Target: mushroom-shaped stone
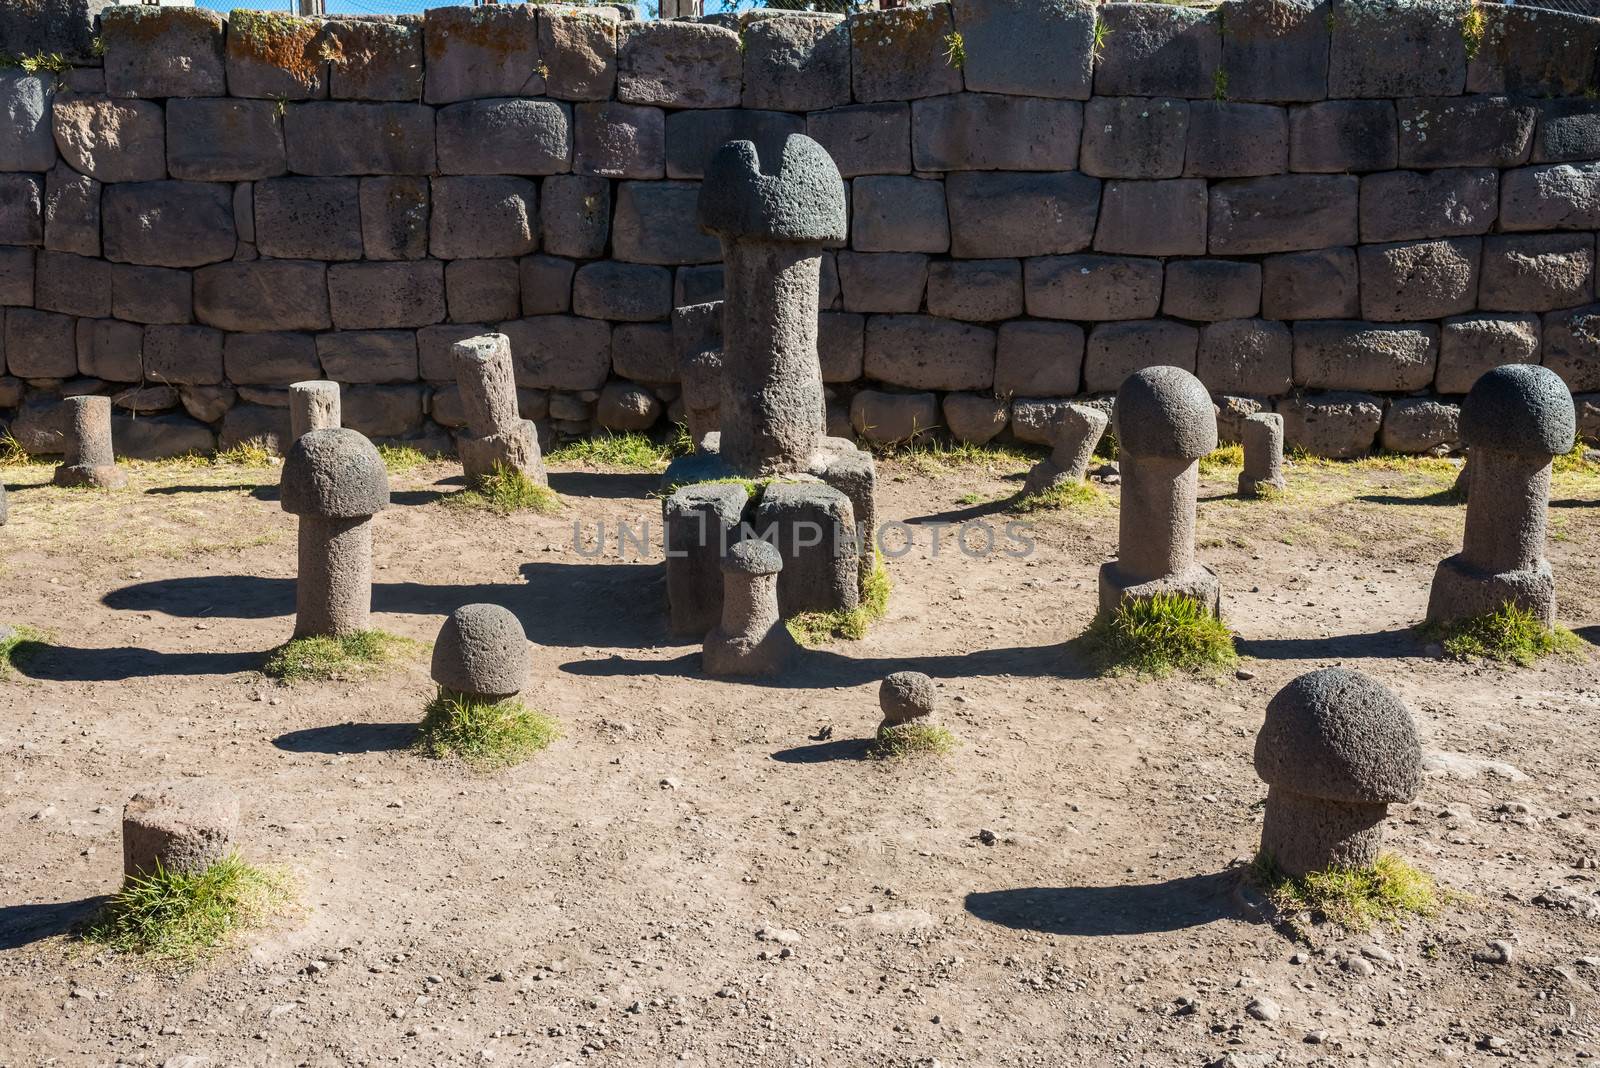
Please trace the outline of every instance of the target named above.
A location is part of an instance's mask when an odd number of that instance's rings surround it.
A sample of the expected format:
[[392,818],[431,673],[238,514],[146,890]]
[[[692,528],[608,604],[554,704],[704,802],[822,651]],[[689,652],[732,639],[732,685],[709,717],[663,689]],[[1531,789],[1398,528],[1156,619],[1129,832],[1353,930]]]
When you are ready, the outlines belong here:
[[1462,407],[1459,430],[1466,446],[1522,454],[1562,455],[1573,448],[1576,430],[1576,411],[1572,396],[1562,378],[1542,365],[1514,364],[1497,367],[1480,376],[1467,394]]
[[712,155],[697,203],[701,226],[714,234],[758,238],[768,241],[813,244],[844,241],[846,234],[846,207],[844,187],[838,167],[820,144],[803,134],[789,134],[775,157],[769,144],[764,154],[752,140],[726,142]]
[[494,604],[478,603],[459,607],[446,619],[435,641],[431,667],[432,679],[445,690],[491,700],[499,700],[519,693],[527,681],[530,665],[527,637],[518,618],[506,608]]
[[299,516],[296,636],[343,636],[367,629],[371,602],[371,517],[389,503],[389,482],[383,461],[369,440],[350,429],[310,430],[294,443],[284,461],[280,489],[283,510]]
[[936,695],[933,681],[927,674],[911,671],[891,673],[880,683],[879,702],[884,717],[883,726],[892,726],[931,716],[936,706]]
[[231,853],[240,818],[240,801],[230,786],[213,778],[179,779],[137,791],[124,807],[122,825],[125,878],[153,874],[158,868],[173,873],[198,873]]
[[1176,366],[1155,366],[1136,371],[1121,383],[1116,395],[1115,420],[1119,450],[1143,457],[1196,460],[1214,450],[1218,444],[1215,410],[1209,392],[1196,376]]
[[723,559],[721,570],[725,582],[721,622],[706,636],[703,648],[703,666],[707,674],[715,676],[760,676],[778,674],[786,664],[796,644],[779,616],[777,578],[784,565],[778,549],[762,539],[748,539],[735,544]]
[[1378,854],[1388,805],[1412,800],[1420,786],[1421,752],[1411,714],[1399,697],[1375,679],[1355,670],[1333,667],[1299,676],[1278,692],[1270,702],[1256,742],[1254,762],[1257,775],[1269,785],[1260,850],[1282,871],[1292,877],[1333,867],[1356,868],[1372,865]]

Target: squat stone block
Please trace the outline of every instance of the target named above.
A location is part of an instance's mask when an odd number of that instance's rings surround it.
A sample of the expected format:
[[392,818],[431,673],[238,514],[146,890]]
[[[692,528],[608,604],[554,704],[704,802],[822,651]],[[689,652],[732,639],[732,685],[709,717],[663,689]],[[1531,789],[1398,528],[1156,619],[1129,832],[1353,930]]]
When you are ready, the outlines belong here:
[[578,315],[617,321],[638,322],[666,320],[671,312],[672,275],[665,267],[608,261],[585,264],[577,270],[573,284],[573,309]]
[[1239,0],[1227,8],[1222,39],[1221,69],[1227,72],[1225,91],[1229,100],[1277,102],[1322,100],[1327,95],[1327,76],[1329,49],[1329,4],[1324,0]]
[[1096,251],[1162,256],[1171,255],[1204,255],[1207,243],[1207,189],[1205,180],[1192,178],[1155,181],[1114,180],[1106,182],[1094,242]]
[[1426,389],[1434,379],[1439,345],[1439,327],[1430,323],[1381,325],[1343,321],[1305,321],[1294,324],[1294,381],[1296,385],[1322,389],[1408,392]]
[[1189,101],[1177,98],[1114,97],[1098,96],[1085,103],[1083,141],[1079,168],[1085,173],[1101,177],[1155,179],[1178,178],[1183,171],[1189,116]]
[[1162,310],[1164,314],[1178,318],[1205,321],[1248,318],[1259,313],[1261,298],[1261,267],[1257,263],[1220,260],[1180,260],[1167,263]]
[[76,329],[73,317],[29,308],[13,307],[5,310],[5,326],[4,351],[9,374],[26,379],[65,379],[77,374]]
[[[660,179],[665,172],[666,148],[665,115],[661,108],[604,101],[577,104],[573,109],[576,130],[572,169],[576,174],[628,179]],[[548,182],[545,195],[550,195]]]
[[227,91],[224,56],[224,19],[214,12],[200,8],[133,5],[115,5],[102,10],[100,37],[103,48],[106,91],[112,96],[150,98],[223,96]]
[[502,320],[516,318],[521,314],[521,278],[517,261],[507,259],[452,260],[445,265],[445,291],[448,316],[451,321],[465,323]]
[[466,101],[439,109],[436,116],[436,149],[440,174],[462,174],[551,175],[571,170],[574,149],[573,110],[571,105],[554,101],[513,98]]
[[988,389],[992,387],[994,369],[995,331],[980,326],[921,315],[875,315],[866,320],[864,367],[866,376],[880,382],[914,389],[947,391]]
[[317,354],[324,373],[331,379],[344,383],[399,383],[416,381],[418,374],[418,358],[415,332],[408,330],[341,330],[318,335],[316,339]]
[[1070,171],[1077,167],[1083,112],[1078,102],[967,92],[916,100],[912,105],[912,142],[914,167],[920,171],[996,170],[1013,171]]
[[950,247],[950,222],[946,211],[945,190],[940,182],[899,176],[858,177],[852,184],[853,219],[852,248],[865,252],[946,252]]
[[798,116],[778,112],[735,109],[676,111],[666,118],[666,171],[670,179],[702,179],[713,156],[727,141],[748,140],[755,144],[762,158],[780,155],[789,135],[804,132],[804,121]]
[[1399,164],[1403,167],[1513,167],[1527,162],[1538,112],[1536,104],[1491,96],[1402,99],[1397,104],[1399,131]]
[[1546,313],[1543,320],[1542,364],[1560,375],[1573,393],[1600,390],[1600,305],[1591,304],[1580,308]]
[[871,442],[882,444],[922,441],[940,424],[938,398],[932,393],[894,393],[865,389],[852,396],[849,415],[852,427],[857,434]]
[[361,57],[359,62],[331,62],[330,95],[335,99],[374,101],[417,101],[424,92],[423,18],[416,14],[381,19],[353,18],[332,19],[325,23],[334,54],[344,57]]
[[743,108],[796,112],[814,111],[851,103],[849,28],[837,17],[806,12],[751,21],[743,29],[744,65]]
[[[957,172],[945,181],[951,238],[949,250],[959,258],[993,258],[1073,253],[1088,247],[1094,235],[1101,196],[1101,180],[1076,172],[1043,173]],[[859,200],[854,222],[859,235],[861,223]],[[916,251],[943,251],[942,247],[912,249]],[[854,184],[857,188],[870,179],[858,179]],[[904,190],[884,189],[887,196]]]
[[1591,229],[1600,228],[1600,162],[1571,164],[1551,164],[1512,169],[1502,173],[1500,228],[1505,231]]
[[161,871],[172,874],[195,875],[227,857],[233,850],[240,823],[240,801],[233,789],[216,779],[195,778],[172,781],[138,790],[125,805],[122,816],[124,879],[147,877]]
[[1015,318],[1023,313],[1023,274],[1021,262],[1013,259],[989,260],[942,261],[933,264],[928,270],[927,310],[931,315],[974,322],[989,322]]
[[137,324],[108,319],[78,319],[76,326],[78,372],[91,377],[114,382],[138,382],[144,379],[143,357],[143,328]]
[[557,99],[577,101],[605,100],[612,95],[616,82],[618,16],[607,8],[583,9],[544,7],[539,11],[539,52],[545,66],[546,94]]
[[853,312],[914,313],[921,309],[928,279],[928,256],[920,253],[864,253],[841,251],[836,258],[845,311]]
[[1460,410],[1458,405],[1429,398],[1405,397],[1391,400],[1385,413],[1379,439],[1381,448],[1387,451],[1405,454],[1442,454],[1456,451],[1460,448],[1459,418]]
[[1166,366],[1181,369],[1192,377],[1196,364],[1199,331],[1192,326],[1164,320],[1099,323],[1090,332],[1086,349],[1084,367],[1084,387],[1091,393],[1116,390],[1131,374],[1150,368]]
[[572,261],[551,256],[536,255],[522,258],[518,264],[521,292],[522,316],[530,316],[565,313],[570,310],[575,266]]
[[287,166],[281,119],[276,102],[267,100],[208,99],[173,99],[166,104],[166,164],[173,178],[202,181],[246,181],[283,175]]
[[197,271],[194,276],[194,316],[202,323],[233,331],[324,330],[333,325],[329,313],[326,265],[319,262],[262,260],[250,262],[216,264]]
[[267,333],[231,333],[225,337],[223,353],[225,378],[231,383],[239,385],[284,386],[302,380],[320,378],[322,371],[315,337],[311,334],[288,332]]
[[822,144],[836,163],[843,177],[848,179],[862,174],[908,174],[911,170],[910,125],[910,104],[903,102],[885,102],[841,107],[811,113],[807,118],[806,134]]
[[1466,47],[1462,26],[1469,9],[1465,0],[1427,0],[1418,4],[1402,0],[1331,0],[1329,22],[1331,38],[1327,95],[1331,98],[1387,98],[1417,96],[1443,96],[1462,93],[1466,78]]
[[1492,168],[1448,169],[1428,172],[1392,171],[1364,176],[1361,180],[1360,205],[1361,240],[1372,242],[1482,234],[1489,231],[1499,213],[1500,173]]
[[196,267],[233,258],[237,247],[231,187],[225,184],[170,181],[116,183],[102,190],[103,250],[107,260],[173,268]]
[[154,382],[176,385],[215,385],[223,382],[223,333],[210,327],[190,325],[152,325],[146,327],[143,345],[145,376]]
[[1262,311],[1265,318],[1281,320],[1339,318],[1352,318],[1359,314],[1359,291],[1357,256],[1354,249],[1339,248],[1268,256],[1262,261],[1263,279]]
[[937,3],[928,5],[853,13],[848,19],[852,50],[852,87],[855,100],[862,103],[908,100],[957,92],[963,88],[962,71],[948,61],[949,40],[955,31],[949,3]]
[[537,189],[531,180],[519,177],[458,176],[433,178],[431,185],[431,209],[429,223],[429,251],[439,259],[458,259],[520,256],[536,250],[538,239]]
[[261,255],[283,259],[332,260],[355,260],[363,257],[363,243],[358,179],[351,178],[277,178],[254,183],[255,242]]
[[1439,318],[1472,310],[1477,301],[1481,238],[1459,238],[1451,240],[1362,246],[1359,251],[1362,317],[1381,322]]
[[1484,239],[1482,272],[1477,306],[1484,310],[1523,311],[1546,311],[1587,303],[1594,290],[1595,266],[1595,244],[1588,234],[1547,234],[1543,235],[1492,235]]
[[1434,384],[1435,390],[1442,394],[1465,394],[1484,372],[1506,364],[1539,362],[1541,343],[1541,322],[1537,315],[1473,314],[1446,319],[1442,325],[1440,358]]
[[1212,254],[1230,255],[1282,252],[1356,243],[1359,179],[1352,175],[1286,175],[1221,181],[1211,185],[1209,212],[1209,249]]
[[598,390],[604,385],[612,366],[610,325],[604,321],[565,315],[539,315],[502,323],[499,328],[510,339],[518,387],[575,391]]
[[192,276],[189,272],[164,268],[114,264],[111,275],[112,295],[112,314],[117,318],[136,323],[187,323],[193,320]]
[[421,176],[366,177],[360,180],[359,199],[365,257],[372,260],[422,259],[427,254],[429,223],[429,181]]
[[1283,493],[1286,484],[1283,474],[1283,448],[1284,426],[1283,417],[1275,413],[1257,413],[1246,418],[1242,423],[1243,469],[1238,479],[1238,492],[1240,496],[1257,498]]
[[717,239],[696,224],[700,183],[667,181],[663,182],[620,182],[617,187],[617,203],[612,235],[613,255],[629,262],[672,265],[714,262],[722,256]]
[[1284,108],[1265,105],[1202,100],[1191,102],[1184,175],[1208,178],[1222,178],[1277,174],[1288,170],[1289,133],[1288,114]]
[[623,102],[681,108],[737,107],[740,103],[743,59],[739,35],[721,26],[685,21],[626,21],[618,27],[618,55],[617,98]]
[[1221,21],[1215,13],[1174,6],[1133,3],[1113,3],[1100,6],[1098,18],[1107,31],[1103,50],[1095,65],[1094,87],[1096,94],[1108,96],[1169,96],[1208,100],[1216,91],[1221,59]]
[[822,482],[777,482],[767,485],[755,510],[752,526],[757,536],[770,541],[783,559],[783,571],[778,580],[778,603],[783,619],[805,611],[850,610],[858,604],[859,564],[856,543],[856,518],[850,498]]
[[489,97],[538,96],[546,90],[540,67],[537,7],[529,5],[495,5],[491,6],[433,8],[424,12],[425,102],[435,104]]
[[283,120],[288,169],[298,174],[314,176],[425,175],[437,172],[434,108],[414,103],[372,103],[337,101],[317,101],[288,105]]
[[116,99],[93,95],[70,95],[54,103],[51,119],[55,143],[65,161],[75,170],[103,182],[151,181],[167,177],[165,118],[162,106],[154,102]]
[[1291,109],[1289,115],[1289,169],[1296,172],[1323,173],[1350,173],[1388,170],[1396,166],[1398,157],[1398,128],[1394,104],[1387,100],[1343,100],[1321,102]]
[[1260,319],[1243,318],[1210,323],[1201,328],[1197,352],[1197,376],[1213,393],[1276,396],[1288,393],[1292,384],[1293,340],[1290,327],[1285,323]]
[[1371,448],[1379,431],[1383,411],[1381,398],[1369,394],[1350,392],[1329,392],[1318,394],[1295,394],[1279,402],[1278,409],[1284,418],[1286,443],[1304,449],[1312,455],[1332,459],[1351,459],[1366,454]]
[[415,328],[443,321],[446,316],[442,263],[436,260],[415,262],[334,264],[328,268],[329,307],[334,326],[340,329]]
[[1095,40],[1096,6],[1081,0],[957,0],[953,5],[955,28],[962,36],[966,57],[961,73],[969,90],[1048,98],[1082,100],[1090,97]]
[[83,395],[66,398],[63,402],[64,414],[64,448],[63,461],[55,470],[52,482],[58,486],[112,489],[126,485],[126,475],[116,466],[111,429],[111,400],[104,396]]
[[999,397],[1058,397],[1075,396],[1079,391],[1085,341],[1083,329],[1074,323],[1013,320],[1000,324],[998,334],[994,392]]

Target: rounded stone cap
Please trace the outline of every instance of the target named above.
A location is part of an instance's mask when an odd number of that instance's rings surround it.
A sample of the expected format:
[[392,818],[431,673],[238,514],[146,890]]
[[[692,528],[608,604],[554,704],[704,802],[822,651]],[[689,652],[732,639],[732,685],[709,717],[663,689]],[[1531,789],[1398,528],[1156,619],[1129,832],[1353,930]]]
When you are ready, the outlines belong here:
[[739,542],[732,547],[720,563],[723,574],[769,575],[781,572],[783,565],[780,551],[769,542],[759,539],[748,539]]
[[369,440],[355,430],[336,428],[307,431],[295,442],[285,458],[280,483],[281,504],[284,510],[292,514],[325,518],[354,518],[373,515],[389,504],[389,480],[382,458]]
[[704,229],[714,233],[792,243],[817,243],[843,241],[846,235],[846,208],[843,182],[837,166],[822,146],[803,134],[789,134],[775,158],[770,148],[764,160],[754,141],[728,141],[715,152],[705,174],[698,201],[699,223]]
[[446,619],[435,641],[431,664],[431,674],[434,681],[446,689],[471,695],[504,697],[520,692],[526,683],[530,668],[528,641],[520,621],[507,609],[496,604],[478,603],[459,607]]
[[1468,446],[1522,453],[1561,455],[1571,450],[1575,441],[1576,413],[1571,394],[1561,377],[1546,367],[1529,364],[1512,364],[1494,368],[1477,379],[1464,400],[1460,424],[1463,442]]
[[1420,787],[1421,751],[1411,714],[1398,695],[1367,674],[1335,666],[1306,674],[1291,681],[1271,699],[1255,747],[1254,766],[1261,780],[1294,793],[1345,803],[1397,803],[1412,800]]
[[1215,410],[1206,387],[1192,374],[1175,366],[1157,366],[1136,371],[1123,381],[1116,394],[1115,421],[1119,447],[1131,455],[1196,460],[1214,450],[1218,444]]
[[897,724],[928,716],[935,710],[936,698],[933,680],[924,673],[909,671],[892,673],[882,681],[879,691],[879,702],[886,721],[891,724]]

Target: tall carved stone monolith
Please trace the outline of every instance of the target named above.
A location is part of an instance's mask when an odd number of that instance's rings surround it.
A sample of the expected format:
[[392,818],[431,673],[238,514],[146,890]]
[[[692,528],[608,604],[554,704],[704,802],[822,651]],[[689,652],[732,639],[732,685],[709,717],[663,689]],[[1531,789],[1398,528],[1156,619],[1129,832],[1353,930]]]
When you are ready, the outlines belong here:
[[368,629],[371,603],[372,559],[372,516],[389,505],[389,481],[382,459],[369,439],[350,429],[310,430],[292,445],[283,463],[280,491],[282,509],[299,517],[295,637],[318,636],[340,637]]
[[1460,430],[1469,452],[1470,487],[1462,552],[1442,560],[1434,576],[1427,613],[1428,622],[1445,624],[1492,613],[1509,604],[1532,613],[1548,627],[1555,618],[1555,591],[1553,571],[1544,556],[1549,492],[1553,458],[1570,450],[1575,440],[1576,410],[1570,393],[1560,376],[1539,365],[1515,364],[1495,368],[1478,378],[1463,402]]
[[126,484],[126,476],[116,464],[113,447],[111,423],[111,402],[107,396],[72,396],[63,401],[66,416],[63,463],[55,469],[53,479],[55,486],[85,486],[106,489],[121,487]]
[[1052,445],[1052,454],[1031,468],[1024,484],[1023,495],[1032,495],[1045,492],[1067,482],[1081,482],[1085,479],[1093,453],[1109,423],[1109,417],[1099,409],[1082,404],[1065,404],[1048,429]]
[[309,380],[291,384],[289,389],[291,436],[296,440],[310,430],[339,428],[342,424],[341,397],[339,383],[327,380]]
[[733,545],[721,564],[724,586],[721,622],[704,637],[703,668],[711,676],[770,676],[781,672],[797,646],[779,614],[777,582],[784,563],[776,547],[760,539],[749,539]]
[[468,428],[457,440],[458,450],[469,485],[494,474],[496,467],[517,472],[538,485],[548,484],[535,424],[520,417],[509,337],[492,332],[453,343],[451,351]]
[[1248,416],[1241,424],[1241,436],[1244,456],[1243,469],[1238,479],[1238,494],[1248,497],[1263,497],[1281,493],[1286,485],[1283,473],[1283,448],[1284,426],[1282,415],[1258,412]]
[[721,300],[674,308],[672,323],[673,342],[688,432],[696,452],[705,452],[708,446],[707,437],[719,430],[723,360],[722,323],[723,303]]
[[1214,614],[1219,610],[1219,585],[1215,573],[1195,560],[1195,532],[1199,458],[1213,450],[1218,442],[1215,411],[1207,390],[1193,374],[1173,366],[1157,366],[1135,372],[1124,381],[1117,392],[1115,413],[1122,491],[1119,514],[1119,559],[1103,564],[1099,573],[1099,606],[1102,614],[1113,613],[1124,600],[1145,600],[1162,593],[1193,597]]

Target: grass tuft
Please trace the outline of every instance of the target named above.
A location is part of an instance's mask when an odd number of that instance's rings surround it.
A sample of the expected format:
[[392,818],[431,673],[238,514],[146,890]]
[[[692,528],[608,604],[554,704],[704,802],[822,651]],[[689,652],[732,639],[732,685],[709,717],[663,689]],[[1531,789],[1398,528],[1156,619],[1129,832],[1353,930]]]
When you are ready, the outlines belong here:
[[15,437],[9,430],[0,434],[0,466],[25,466],[33,463],[34,459],[27,450]]
[[158,868],[155,873],[130,879],[85,929],[84,939],[118,952],[189,961],[220,944],[234,931],[256,925],[286,904],[292,896],[289,878],[282,872],[254,867],[233,853],[198,873],[174,873]]
[[377,446],[377,450],[389,474],[394,475],[408,474],[428,463],[432,457],[413,446],[394,444],[382,444]]
[[[660,470],[676,454],[678,438],[666,445],[656,443],[642,433],[630,432],[622,434],[604,434],[576,440],[563,445],[546,454],[545,459],[548,464],[578,464],[587,466],[614,467],[646,471]],[[685,432],[681,439],[688,439]]]
[[496,465],[494,472],[466,490],[443,498],[443,502],[451,507],[485,510],[504,515],[528,511],[543,515],[558,513],[562,505],[559,495],[547,487],[534,481],[520,471]]
[[18,624],[10,626],[0,625],[0,680],[8,677],[14,669],[14,661],[19,661],[25,654],[28,647],[47,640],[47,635],[27,625]]
[[906,723],[881,728],[869,747],[869,754],[878,759],[894,759],[918,756],[943,756],[951,753],[958,744],[957,738],[946,728],[940,725],[913,721]]
[[1356,869],[1335,868],[1295,878],[1285,875],[1268,856],[1259,853],[1251,868],[1251,875],[1279,911],[1286,914],[1310,913],[1315,920],[1325,920],[1351,931],[1365,931],[1379,923],[1397,926],[1408,916],[1434,916],[1439,910],[1442,898],[1433,878],[1391,853],[1382,853],[1371,867]]
[[1035,463],[1043,453],[1028,451],[1014,446],[943,441],[932,437],[869,448],[880,460],[902,463],[915,473],[925,475],[941,475],[960,469],[976,468],[991,472],[1008,473]]
[[812,646],[824,644],[836,638],[857,641],[865,637],[871,624],[883,618],[886,613],[892,585],[881,553],[874,547],[874,567],[864,582],[859,603],[854,609],[823,612],[802,612],[786,621],[786,625],[796,641],[803,645]]
[[1195,598],[1175,594],[1161,594],[1151,598],[1123,602],[1111,616],[1099,616],[1083,635],[1084,647],[1103,673],[1136,672],[1163,678],[1174,671],[1211,672],[1230,668],[1239,662],[1232,633],[1220,619],[1210,614]]
[[256,468],[271,467],[276,463],[277,457],[263,439],[251,438],[228,449],[216,451],[211,461],[216,466],[232,465]]
[[1008,510],[1018,514],[1027,514],[1035,512],[1096,505],[1104,503],[1104,495],[1098,487],[1087,481],[1067,481],[1041,492],[1017,498]]
[[1479,658],[1526,667],[1547,656],[1576,656],[1581,650],[1584,642],[1564,626],[1548,627],[1530,611],[1507,602],[1493,613],[1448,624],[1425,624],[1417,629],[1424,639],[1441,641],[1447,655],[1460,660]]
[[1235,473],[1243,467],[1244,457],[1242,444],[1235,443],[1223,445],[1198,460],[1199,470],[1202,475],[1218,473]]
[[293,639],[272,652],[263,668],[263,673],[285,683],[352,679],[361,677],[394,661],[421,643],[373,628],[342,637],[313,636]]
[[[1600,451],[1580,441],[1569,452],[1555,457],[1553,461],[1553,471],[1559,473],[1573,473],[1600,476],[1600,459],[1591,458],[1591,454],[1600,455]],[[5,440],[0,437],[0,450],[4,450]],[[0,451],[0,459],[3,459],[3,451]]]
[[559,724],[554,718],[530,709],[515,697],[493,702],[441,689],[427,707],[414,746],[425,755],[436,759],[457,758],[480,771],[519,764],[561,736]]

